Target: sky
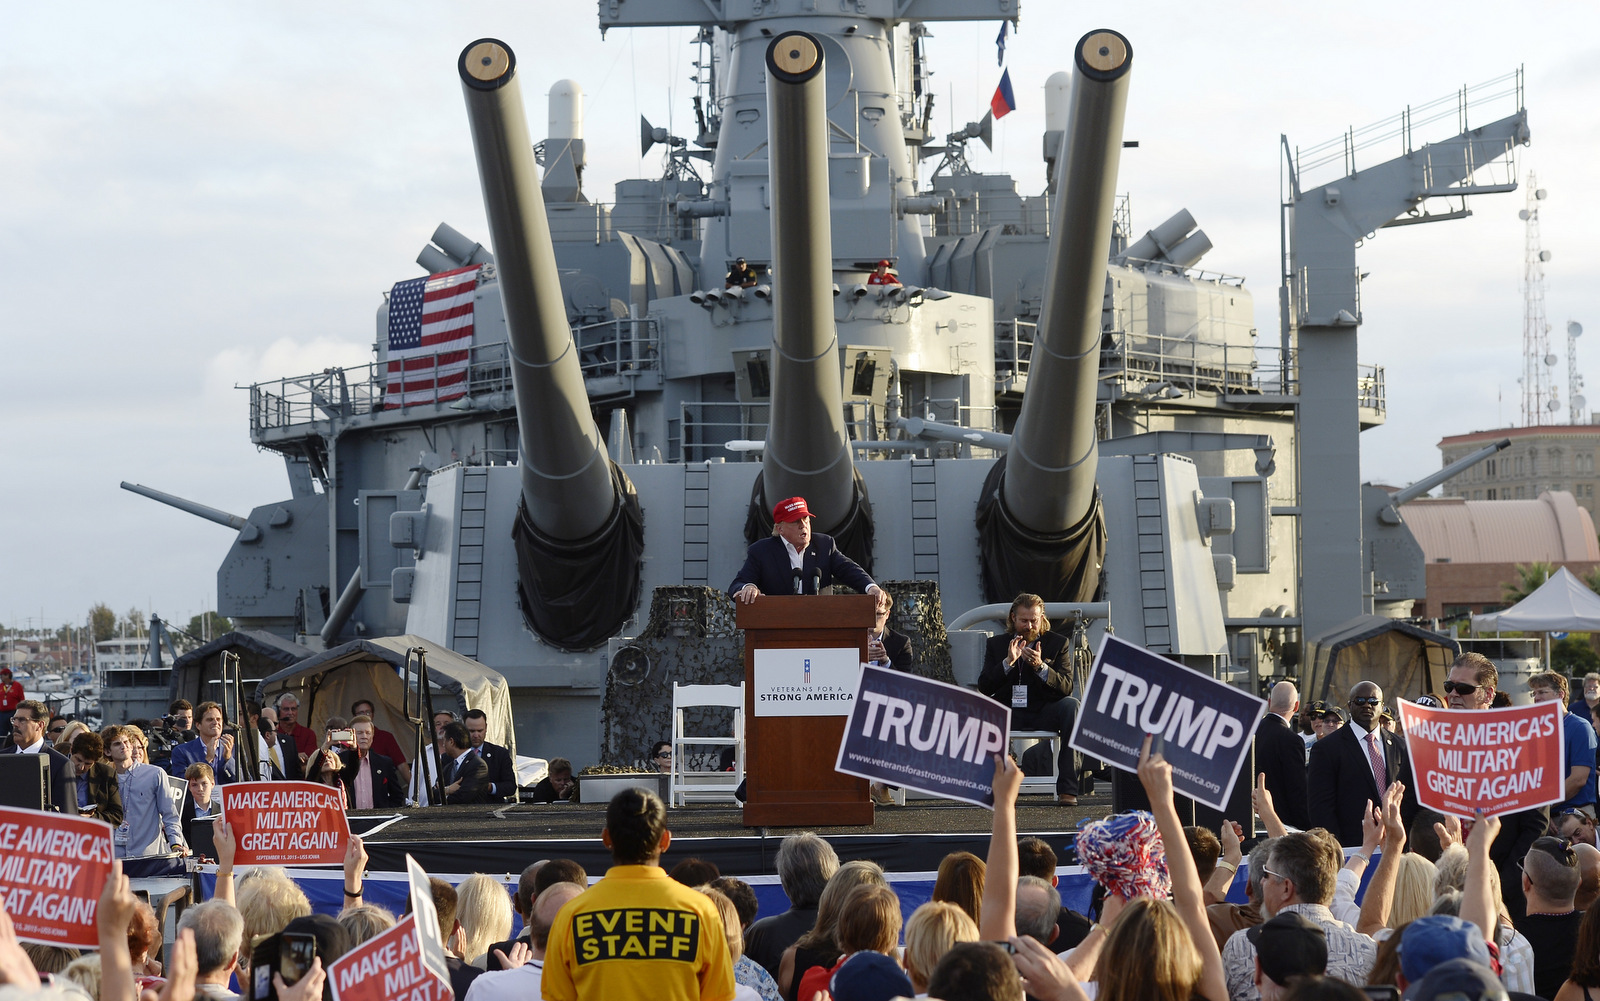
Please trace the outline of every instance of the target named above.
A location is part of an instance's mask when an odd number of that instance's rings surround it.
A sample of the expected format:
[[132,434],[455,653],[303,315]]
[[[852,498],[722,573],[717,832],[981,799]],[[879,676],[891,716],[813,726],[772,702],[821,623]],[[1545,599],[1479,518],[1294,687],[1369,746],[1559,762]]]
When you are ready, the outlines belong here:
[[[588,195],[609,202],[615,181],[660,174],[659,150],[638,156],[638,116],[689,134],[692,28],[614,31],[601,40],[593,2],[207,2],[32,4],[0,0],[0,287],[8,379],[1,395],[0,616],[11,627],[81,623],[94,602],[182,621],[215,604],[215,576],[234,533],[118,489],[128,479],[240,514],[289,494],[281,460],[248,442],[247,384],[371,361],[375,310],[392,283],[421,274],[413,259],[441,220],[481,240],[487,233],[455,67],[460,49],[479,36],[501,37],[517,51],[533,135],[543,135],[544,94],[555,80],[573,78],[585,89]],[[1600,202],[1584,194],[1600,163],[1600,8],[1576,3],[1228,4],[1226,17],[1203,5],[1156,3],[1120,15],[1076,4],[1028,0],[1007,53],[1019,109],[997,123],[993,152],[968,147],[976,170],[1011,172],[1025,193],[1042,189],[1043,84],[1087,29],[1119,28],[1135,49],[1132,84],[1119,188],[1130,193],[1136,232],[1187,206],[1216,246],[1201,266],[1247,278],[1264,344],[1277,338],[1281,133],[1303,148],[1525,65],[1532,144],[1517,153],[1518,176],[1537,170],[1553,350],[1564,359],[1566,321],[1580,320],[1579,370],[1600,360]],[[1388,424],[1361,436],[1364,478],[1405,484],[1438,467],[1439,437],[1520,422],[1524,236],[1522,191],[1474,199],[1471,219],[1383,231],[1357,252],[1364,281],[1361,361],[1387,367]],[[941,132],[981,116],[996,83],[995,22],[930,24],[936,122]],[[1363,154],[1366,164],[1400,153],[1399,146]],[[1555,372],[1566,402],[1564,362]]]

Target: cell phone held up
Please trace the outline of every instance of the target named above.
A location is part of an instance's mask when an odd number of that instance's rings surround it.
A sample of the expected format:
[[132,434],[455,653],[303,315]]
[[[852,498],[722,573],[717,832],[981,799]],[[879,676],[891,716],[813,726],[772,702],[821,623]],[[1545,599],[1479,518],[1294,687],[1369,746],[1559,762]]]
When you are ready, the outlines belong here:
[[308,973],[317,954],[317,943],[314,934],[283,932],[257,938],[252,947],[248,981],[241,984],[245,1001],[278,1001],[273,975],[281,976],[286,987],[295,984]]
[[278,971],[285,984],[291,986],[296,983],[308,973],[316,956],[316,939],[314,935],[303,933],[292,933],[284,932],[280,936]]

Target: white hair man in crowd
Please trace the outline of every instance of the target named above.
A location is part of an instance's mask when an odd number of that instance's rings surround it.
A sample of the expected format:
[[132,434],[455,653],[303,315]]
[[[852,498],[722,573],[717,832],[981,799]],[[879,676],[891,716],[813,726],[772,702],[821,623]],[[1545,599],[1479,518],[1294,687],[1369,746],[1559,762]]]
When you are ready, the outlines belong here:
[[229,979],[236,969],[244,928],[243,918],[233,905],[218,899],[212,899],[186,909],[179,923],[179,929],[193,930],[198,970],[195,983],[196,1001],[239,1001],[240,995],[228,989]]

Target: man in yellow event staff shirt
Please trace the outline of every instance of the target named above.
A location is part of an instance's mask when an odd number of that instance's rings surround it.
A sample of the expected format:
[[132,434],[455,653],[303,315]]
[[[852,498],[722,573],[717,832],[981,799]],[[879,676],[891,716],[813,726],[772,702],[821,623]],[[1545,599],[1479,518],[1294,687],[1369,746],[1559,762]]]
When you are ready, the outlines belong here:
[[656,795],[635,787],[617,794],[608,805],[602,839],[611,851],[614,863],[603,879],[560,909],[550,932],[541,987],[543,998],[553,1001],[732,1001],[735,989],[731,959],[719,912],[709,897],[673,881],[658,863],[670,842],[665,805]]

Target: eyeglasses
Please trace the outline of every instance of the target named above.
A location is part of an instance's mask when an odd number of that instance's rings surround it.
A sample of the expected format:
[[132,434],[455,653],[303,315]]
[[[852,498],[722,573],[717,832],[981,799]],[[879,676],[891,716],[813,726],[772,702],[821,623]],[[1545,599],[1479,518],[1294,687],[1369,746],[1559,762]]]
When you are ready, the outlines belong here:
[[1282,880],[1285,882],[1292,882],[1289,878],[1280,873],[1274,871],[1269,868],[1264,866],[1262,871],[1267,875]]
[[1477,685],[1460,682],[1447,681],[1442,684],[1443,691],[1448,694],[1469,695],[1474,693],[1484,686]]
[[671,759],[672,755],[670,752],[663,752],[656,755],[655,756],[656,759]]
[[1351,706],[1377,706],[1383,703],[1382,698],[1372,697],[1353,697],[1348,700]]
[[51,736],[59,736],[64,733],[65,727],[54,727],[47,732]]

